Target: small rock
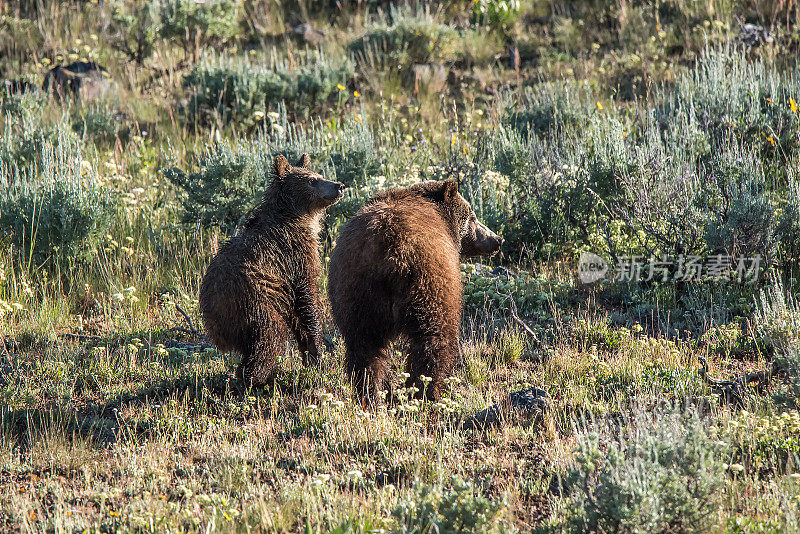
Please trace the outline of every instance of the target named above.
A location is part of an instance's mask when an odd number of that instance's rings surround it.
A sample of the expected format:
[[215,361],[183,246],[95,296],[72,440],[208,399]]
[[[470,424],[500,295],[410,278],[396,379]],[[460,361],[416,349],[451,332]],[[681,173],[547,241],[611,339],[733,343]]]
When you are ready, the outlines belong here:
[[550,406],[549,396],[545,390],[535,387],[510,393],[505,400],[475,414],[465,421],[465,427],[472,428],[485,428],[491,426],[499,426],[505,423],[530,420],[542,415]]
[[50,70],[45,77],[42,87],[45,92],[53,92],[63,99],[66,95],[71,95],[79,99],[88,101],[95,100],[107,94],[113,87],[113,83],[107,70],[94,62],[76,62],[64,67],[58,66]]
[[750,46],[758,46],[762,44],[770,44],[775,40],[769,31],[762,27],[751,23],[740,24],[739,33],[736,39]]
[[495,267],[490,273],[491,276],[502,276],[508,278],[512,278],[513,274],[510,270],[502,266]]
[[317,45],[321,44],[325,37],[325,33],[322,31],[317,29],[306,23],[302,23],[292,29],[293,34],[301,38],[308,43],[313,45]]

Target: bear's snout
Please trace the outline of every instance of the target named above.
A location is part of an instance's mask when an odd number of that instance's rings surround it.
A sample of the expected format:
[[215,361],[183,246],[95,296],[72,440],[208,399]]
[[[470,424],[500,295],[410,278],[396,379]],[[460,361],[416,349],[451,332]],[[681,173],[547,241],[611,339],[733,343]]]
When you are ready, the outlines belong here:
[[315,188],[323,199],[333,202],[338,201],[341,197],[345,188],[345,185],[339,182],[328,180],[317,180],[314,185]]
[[499,250],[503,243],[503,239],[481,223],[478,223],[476,230],[476,247],[480,255],[492,255]]

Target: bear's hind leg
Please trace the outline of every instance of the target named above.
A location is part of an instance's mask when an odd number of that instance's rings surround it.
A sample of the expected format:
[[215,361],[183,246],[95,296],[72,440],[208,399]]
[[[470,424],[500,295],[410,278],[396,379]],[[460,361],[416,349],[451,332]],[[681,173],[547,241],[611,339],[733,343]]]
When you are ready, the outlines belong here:
[[388,346],[380,347],[369,347],[359,346],[351,348],[348,344],[348,349],[346,353],[346,371],[352,382],[356,394],[364,406],[375,404],[378,397],[378,391],[388,390],[387,372],[389,360]]
[[277,317],[270,315],[268,319],[262,318],[262,320],[251,327],[251,334],[245,348],[242,352],[242,361],[237,372],[237,376],[243,383],[244,387],[262,387],[267,385],[274,379],[277,369],[277,361],[284,356],[289,333],[284,321]]
[[[431,335],[410,340],[409,354],[406,363],[406,369],[409,375],[405,387],[415,387],[419,390],[415,393],[416,398],[425,398],[429,400],[438,401],[445,389],[445,380],[451,376],[458,353],[458,340],[457,335],[449,334]],[[431,379],[427,384],[421,380],[423,376]]]

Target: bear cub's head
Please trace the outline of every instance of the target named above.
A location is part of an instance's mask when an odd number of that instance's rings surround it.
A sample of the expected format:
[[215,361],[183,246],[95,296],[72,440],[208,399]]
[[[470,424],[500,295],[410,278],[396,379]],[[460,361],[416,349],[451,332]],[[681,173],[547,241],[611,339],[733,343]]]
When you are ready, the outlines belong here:
[[503,239],[493,232],[479,221],[469,204],[458,191],[458,184],[452,179],[439,182],[433,181],[414,185],[411,189],[416,189],[425,197],[442,206],[445,214],[449,217],[461,240],[461,246],[460,253],[462,257],[490,256],[497,252],[503,243]]
[[291,166],[286,158],[282,155],[276,156],[273,162],[273,186],[287,193],[286,198],[292,198],[296,206],[303,211],[312,213],[321,211],[334,204],[341,199],[345,186],[341,183],[325,179],[320,175],[310,170],[311,161],[308,154],[303,154],[295,166]]

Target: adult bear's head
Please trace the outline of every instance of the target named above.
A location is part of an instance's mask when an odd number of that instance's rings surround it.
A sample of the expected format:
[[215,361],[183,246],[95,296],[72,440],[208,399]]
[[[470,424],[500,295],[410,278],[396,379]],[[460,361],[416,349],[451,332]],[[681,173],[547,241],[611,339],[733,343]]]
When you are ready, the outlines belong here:
[[308,154],[303,154],[295,165],[291,166],[286,158],[282,155],[276,156],[273,162],[273,181],[271,187],[276,189],[283,193],[283,198],[290,199],[297,211],[314,213],[323,210],[336,202],[341,198],[345,186],[341,183],[325,179],[320,175],[310,170],[310,158]]
[[489,256],[497,252],[504,241],[478,220],[474,212],[467,201],[459,194],[457,182],[451,179],[442,181],[433,181],[425,182],[412,186],[408,189],[417,193],[439,205],[443,215],[450,224],[454,234],[460,239],[460,253],[462,257]]

